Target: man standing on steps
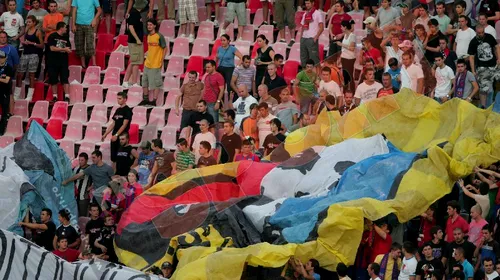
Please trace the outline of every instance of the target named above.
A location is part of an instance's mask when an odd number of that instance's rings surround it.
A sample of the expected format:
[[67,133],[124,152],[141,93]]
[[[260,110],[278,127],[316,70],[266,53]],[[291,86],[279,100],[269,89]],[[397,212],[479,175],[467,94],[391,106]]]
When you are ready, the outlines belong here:
[[9,116],[9,109],[11,97],[12,89],[12,79],[14,75],[14,71],[11,66],[8,65],[7,60],[6,53],[0,50],[0,99],[2,111],[0,122],[0,135],[4,134]]
[[322,15],[320,11],[314,8],[314,0],[306,0],[305,5],[307,10],[304,14],[301,21],[302,26],[301,30],[300,51],[300,58],[302,67],[306,67],[306,62],[310,59],[314,60],[315,65],[320,62],[319,55],[319,45],[318,40],[324,29],[324,20]]
[[[69,92],[69,58],[68,54],[71,53],[71,48],[68,35],[67,37],[67,25],[62,21],[56,24],[56,31],[50,35],[47,41],[48,52],[47,53],[47,63],[48,61],[47,71],[49,78],[49,84],[51,85],[53,97],[53,102],[57,101],[57,85],[59,82],[63,85],[65,96],[68,96]],[[27,99],[31,100],[32,96],[27,95]]]
[[[279,42],[284,43],[286,42],[285,37],[285,26],[288,26],[290,33],[291,38],[290,42],[288,46],[291,47],[295,42],[295,30],[296,26],[295,21],[295,11],[294,2],[287,0],[274,0],[274,18],[277,24],[277,29],[278,27],[279,33],[278,38]],[[268,20],[264,17],[264,21]]]
[[80,57],[82,67],[86,69],[86,59],[90,58],[93,64],[96,65],[95,60],[94,28],[97,26],[102,10],[98,0],[72,0],[72,31],[74,34],[75,46],[77,55]]
[[[234,18],[237,17],[238,19],[238,40],[242,40],[243,29],[246,24],[246,9],[249,5],[249,0],[227,0],[227,9],[223,26],[221,29],[221,34],[219,35],[225,34],[225,30],[230,23],[234,22]],[[223,7],[225,2],[226,1],[222,0],[221,4]]]
[[130,123],[132,119],[133,113],[131,108],[126,104],[127,98],[127,94],[123,92],[117,93],[117,102],[119,106],[112,117],[112,121],[102,138],[103,143],[105,140],[107,135],[112,132],[111,143],[110,147],[111,151],[111,160],[114,166],[117,159],[117,155],[120,145],[118,137],[123,133],[128,133],[130,128]]

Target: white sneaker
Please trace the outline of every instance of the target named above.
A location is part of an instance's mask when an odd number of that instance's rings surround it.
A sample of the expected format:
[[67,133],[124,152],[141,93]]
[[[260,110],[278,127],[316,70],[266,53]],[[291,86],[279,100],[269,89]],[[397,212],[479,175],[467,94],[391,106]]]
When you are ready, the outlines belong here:
[[219,23],[217,19],[215,19],[214,22],[214,26],[217,27],[219,26]]
[[244,40],[242,39],[244,38],[240,37],[236,40],[239,41],[240,41],[240,42]]
[[181,34],[180,37],[186,37],[186,34]]
[[136,83],[131,86],[133,87],[141,87],[141,85],[137,83]]
[[14,93],[14,100],[16,100],[20,99],[21,91],[21,87],[16,87]]
[[188,38],[189,39],[189,43],[193,43],[194,41],[194,35],[192,34],[190,34]]
[[31,102],[34,92],[34,88],[28,88],[28,90],[26,100],[29,102]]
[[130,87],[128,82],[124,81],[122,85],[123,89],[128,89]]

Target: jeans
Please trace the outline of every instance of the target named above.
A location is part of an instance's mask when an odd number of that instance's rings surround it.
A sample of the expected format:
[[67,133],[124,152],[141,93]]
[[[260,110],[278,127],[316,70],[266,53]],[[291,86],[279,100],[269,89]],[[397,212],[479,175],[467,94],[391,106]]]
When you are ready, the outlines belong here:
[[207,111],[213,118],[215,123],[218,123],[219,119],[219,111],[214,109],[214,107],[216,103],[208,103],[207,101]]

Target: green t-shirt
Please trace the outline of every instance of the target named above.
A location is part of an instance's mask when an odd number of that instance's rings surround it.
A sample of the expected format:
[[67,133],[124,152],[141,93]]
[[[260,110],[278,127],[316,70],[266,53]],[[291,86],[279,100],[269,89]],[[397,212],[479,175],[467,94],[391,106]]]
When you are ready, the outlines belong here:
[[302,71],[297,74],[296,79],[298,83],[300,94],[304,96],[311,96],[316,90],[315,83],[318,77],[316,73],[314,72],[310,74],[308,74],[304,71]]
[[195,167],[195,156],[192,152],[188,151],[188,152],[179,151],[177,154],[176,159],[176,167],[177,171],[183,171],[189,168],[189,165],[192,165],[192,167]]

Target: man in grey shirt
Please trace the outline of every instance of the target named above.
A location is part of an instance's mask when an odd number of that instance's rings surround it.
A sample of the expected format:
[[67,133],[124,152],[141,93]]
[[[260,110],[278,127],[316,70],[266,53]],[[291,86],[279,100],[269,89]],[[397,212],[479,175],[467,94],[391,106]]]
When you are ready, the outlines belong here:
[[466,62],[462,59],[457,59],[457,69],[455,77],[455,87],[453,97],[461,98],[471,103],[473,97],[479,91],[479,87],[475,77],[471,72],[467,70]]
[[393,23],[397,18],[401,15],[399,10],[391,6],[391,1],[389,0],[382,0],[381,2],[381,6],[378,11],[377,14],[376,18],[379,25],[382,30],[385,26],[385,25]]
[[[255,97],[256,91],[256,86],[255,75],[256,71],[255,67],[251,66],[251,60],[250,56],[246,55],[242,57],[242,62],[234,71],[232,76],[231,83],[232,90],[236,93],[238,92],[238,86],[242,84],[246,86],[250,94]],[[259,85],[263,81],[256,81]],[[231,103],[237,100],[231,100]]]
[[87,174],[92,180],[95,189],[108,184],[112,179],[111,177],[115,174],[112,167],[102,161],[102,153],[96,150],[92,154],[92,165],[85,169],[81,172],[62,182],[62,186],[79,179]]
[[41,8],[40,9],[40,4],[39,0],[32,0],[31,5],[32,5],[32,9],[28,12],[27,16],[34,15],[38,22],[36,28],[43,32],[43,30],[41,30],[43,22],[44,16],[48,14],[48,13],[45,9]]

